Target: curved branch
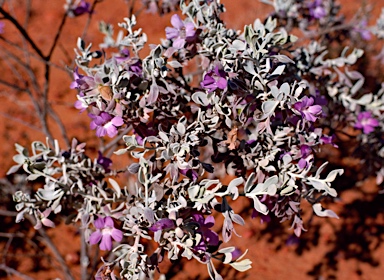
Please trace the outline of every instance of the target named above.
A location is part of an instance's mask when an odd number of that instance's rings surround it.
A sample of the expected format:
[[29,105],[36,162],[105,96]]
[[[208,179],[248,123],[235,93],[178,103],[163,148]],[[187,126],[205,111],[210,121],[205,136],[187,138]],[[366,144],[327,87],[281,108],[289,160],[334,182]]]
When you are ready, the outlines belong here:
[[0,13],[3,14],[4,18],[12,22],[15,26],[28,42],[31,46],[36,52],[39,56],[45,60],[46,58],[40,49],[32,39],[27,32],[20,24],[17,20],[8,13],[1,7],[0,8]]

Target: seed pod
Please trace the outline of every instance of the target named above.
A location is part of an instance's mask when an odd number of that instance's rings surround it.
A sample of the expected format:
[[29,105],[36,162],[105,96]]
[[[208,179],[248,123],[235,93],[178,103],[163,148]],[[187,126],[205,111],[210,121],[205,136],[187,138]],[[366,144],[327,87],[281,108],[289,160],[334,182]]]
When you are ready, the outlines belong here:
[[111,101],[113,97],[113,93],[111,87],[109,86],[105,86],[99,85],[98,88],[98,90],[102,98],[107,101]]

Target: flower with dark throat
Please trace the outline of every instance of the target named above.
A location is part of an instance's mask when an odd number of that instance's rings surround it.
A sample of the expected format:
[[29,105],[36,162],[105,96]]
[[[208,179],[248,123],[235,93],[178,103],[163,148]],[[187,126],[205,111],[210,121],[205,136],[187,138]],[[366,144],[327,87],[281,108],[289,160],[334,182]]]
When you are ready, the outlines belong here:
[[208,90],[209,93],[219,88],[219,89],[223,90],[227,87],[226,72],[223,70],[219,69],[217,65],[214,70],[209,71],[204,77],[203,81],[199,84],[205,89]]
[[90,114],[88,115],[93,119],[90,125],[91,130],[92,129],[96,129],[96,134],[98,137],[102,137],[106,135],[107,135],[111,138],[112,138],[117,135],[118,131],[117,127],[121,127],[124,123],[123,119],[119,116],[114,117],[109,114],[105,112],[101,112],[100,115]]
[[376,127],[379,125],[379,121],[377,119],[373,118],[371,112],[367,111],[365,112],[360,112],[358,116],[357,117],[357,121],[354,127],[362,130],[364,134],[368,134],[374,131],[375,127]]
[[72,3],[74,1],[70,0],[67,0],[67,5],[66,3],[65,8],[67,12],[70,17],[76,17],[87,13],[90,14],[91,12],[91,4],[87,2],[84,0],[77,0]]
[[166,30],[166,38],[169,39],[173,39],[173,43],[172,46],[177,49],[180,49],[184,47],[187,38],[192,38],[195,34],[195,28],[193,23],[191,22],[183,22],[177,14],[176,14],[171,17],[171,23],[174,27],[166,27],[165,32]]
[[302,118],[306,119],[306,120],[311,122],[315,122],[320,115],[322,111],[322,109],[320,105],[313,105],[314,103],[314,98],[305,96],[302,100],[296,103],[295,103],[293,107],[301,114]]

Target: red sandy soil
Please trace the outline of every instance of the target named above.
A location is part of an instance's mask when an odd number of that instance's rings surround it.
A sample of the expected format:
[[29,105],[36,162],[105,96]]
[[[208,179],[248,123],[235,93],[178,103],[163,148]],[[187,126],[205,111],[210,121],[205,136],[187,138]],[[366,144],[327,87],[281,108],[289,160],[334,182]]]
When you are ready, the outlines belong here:
[[[371,179],[367,179],[363,185],[341,192],[340,201],[330,203],[329,207],[339,215],[340,219],[313,218],[300,240],[286,245],[292,234],[288,222],[281,225],[277,223],[261,224],[259,219],[246,219],[245,227],[235,227],[241,238],[234,236],[228,245],[239,247],[243,251],[249,249],[246,258],[253,260],[252,269],[243,273],[235,273],[233,268],[219,267],[219,272],[227,279],[346,279],[350,280],[365,279],[384,279],[384,247],[382,243],[384,223],[384,199],[377,194],[379,190]],[[32,108],[23,97],[10,96],[6,88],[0,86],[0,96],[3,102],[0,102],[0,134],[2,138],[0,168],[1,177],[11,165],[11,158],[14,154],[13,143],[17,142],[27,146],[34,140],[44,140],[44,135],[22,124],[30,120]],[[82,141],[88,141],[93,134],[86,133],[90,122],[85,115],[79,115],[73,107],[75,92],[69,89],[70,78],[68,74],[58,69],[53,69],[50,93],[50,99],[58,113],[68,117],[63,118],[65,124],[69,129],[70,136],[81,135]],[[62,18],[64,1],[36,0],[32,2],[33,13],[28,30],[35,41],[46,53]],[[260,3],[256,0],[227,0],[222,2],[226,5],[228,11],[223,17],[228,26],[237,29],[242,29],[245,24],[251,24],[256,17],[263,18],[272,11],[270,6]],[[79,237],[75,228],[62,225],[47,231],[72,269],[76,279],[80,279],[79,258]],[[59,46],[54,53],[53,62],[62,66],[67,65],[72,57],[77,37],[81,35],[86,16],[69,19],[59,41]],[[94,42],[94,46],[101,42],[101,36],[97,35],[97,22],[101,20],[116,24],[128,13],[123,0],[110,0],[102,2],[98,8],[86,37],[86,43]],[[194,261],[187,263],[183,262],[172,265],[166,262],[161,265],[162,272],[168,275],[168,279],[208,279],[208,274],[205,266]],[[139,26],[147,33],[150,43],[158,43],[160,38],[165,36],[164,27],[169,25],[170,15],[162,16],[143,14],[138,20]],[[31,258],[26,258],[20,269],[21,272],[36,279],[53,279],[63,275],[54,262],[45,262],[40,271],[31,271],[32,265]],[[354,14],[361,1],[345,1],[344,11],[349,17]],[[4,36],[20,41],[16,30],[6,25]],[[249,217],[251,213],[248,206],[236,203],[234,209],[236,213],[243,211]],[[371,0],[375,5],[374,15],[378,15],[384,2]],[[16,15],[22,16],[24,11],[15,4]],[[0,242],[0,251],[4,250],[6,242]],[[19,251],[18,258],[29,253]],[[13,257],[0,255],[3,261]],[[6,66],[0,57],[0,67],[5,68]],[[311,212],[308,204],[303,211]],[[60,140],[60,133],[55,130],[55,134]],[[2,279],[20,279],[11,276]],[[0,232],[7,232],[7,228],[2,228]],[[312,218],[307,216],[305,222]],[[25,1],[14,1],[21,4]],[[347,189],[344,181],[343,188]]]

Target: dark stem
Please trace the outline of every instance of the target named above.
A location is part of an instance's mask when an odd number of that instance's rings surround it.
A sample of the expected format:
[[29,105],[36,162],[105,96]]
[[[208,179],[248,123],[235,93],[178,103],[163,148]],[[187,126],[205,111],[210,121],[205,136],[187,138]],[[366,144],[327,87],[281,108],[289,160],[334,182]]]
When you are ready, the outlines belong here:
[[12,22],[15,26],[28,42],[31,46],[36,52],[39,56],[45,60],[46,58],[40,49],[35,43],[26,31],[20,24],[17,20],[8,13],[1,7],[0,8],[0,13],[3,14],[4,18]]

